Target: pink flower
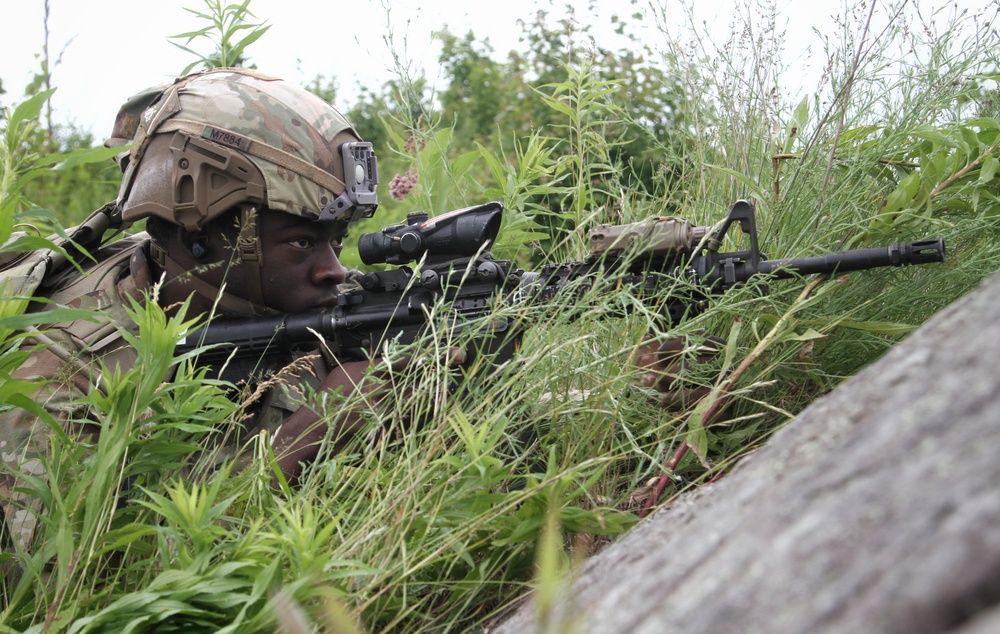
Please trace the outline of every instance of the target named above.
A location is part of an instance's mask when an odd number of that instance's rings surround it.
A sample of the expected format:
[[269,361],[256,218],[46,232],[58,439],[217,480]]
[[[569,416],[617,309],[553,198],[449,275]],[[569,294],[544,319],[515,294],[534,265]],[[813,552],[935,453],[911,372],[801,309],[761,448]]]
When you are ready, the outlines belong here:
[[411,134],[406,141],[404,145],[404,151],[410,154],[416,155],[420,149],[422,149],[426,144],[426,139],[418,139],[413,135]]
[[412,189],[417,183],[419,179],[418,173],[411,169],[405,174],[396,174],[390,181],[389,185],[391,197],[395,200],[400,201],[406,198]]

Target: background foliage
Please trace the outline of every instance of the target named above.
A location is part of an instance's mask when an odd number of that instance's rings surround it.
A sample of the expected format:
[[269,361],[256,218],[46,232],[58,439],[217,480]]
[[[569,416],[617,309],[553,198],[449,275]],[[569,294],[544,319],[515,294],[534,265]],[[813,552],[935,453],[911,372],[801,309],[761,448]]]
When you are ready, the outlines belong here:
[[[348,452],[323,457],[300,488],[272,490],[266,441],[258,443],[252,469],[200,476],[201,447],[238,420],[245,404],[171,351],[185,318],[167,319],[155,304],[134,308],[142,367],[108,379],[107,392],[86,399],[104,429],[96,444],[54,433],[49,481],[32,484],[50,509],[41,547],[32,553],[5,552],[28,571],[18,586],[4,588],[1,631],[405,631],[468,631],[495,620],[529,587],[537,593],[540,616],[564,573],[606,539],[634,525],[645,506],[662,507],[679,494],[719,476],[815,398],[875,359],[903,336],[997,268],[1000,125],[997,118],[996,28],[969,15],[914,25],[899,18],[877,35],[870,28],[872,4],[853,6],[842,17],[843,32],[826,38],[828,65],[823,89],[795,103],[782,103],[781,35],[773,5],[753,4],[756,29],[737,34],[716,53],[681,44],[663,27],[668,53],[636,46],[607,50],[575,19],[553,20],[544,10],[523,21],[524,44],[501,60],[477,34],[438,33],[448,83],[438,92],[404,70],[385,86],[367,86],[347,115],[378,149],[383,179],[378,217],[354,232],[373,231],[419,209],[433,214],[493,199],[506,204],[504,228],[495,252],[526,267],[583,257],[586,227],[672,213],[712,225],[741,197],[755,202],[766,254],[791,257],[934,236],[946,238],[950,256],[945,265],[854,274],[834,281],[775,281],[769,295],[731,292],[697,318],[664,332],[654,306],[635,306],[625,292],[595,296],[524,316],[531,324],[516,363],[448,398],[449,370],[439,365],[450,340],[423,341],[415,374],[396,382],[397,394],[373,409],[373,423],[420,411],[423,425],[365,436]],[[49,229],[74,224],[117,193],[116,169],[85,134],[51,125],[45,116],[48,60],[43,58],[39,78],[18,108],[5,110],[0,185],[0,238],[7,239],[17,224]],[[708,332],[725,340],[725,352],[711,363],[691,364],[685,381],[713,389],[694,412],[658,409],[629,368],[640,338],[688,335],[693,346]],[[267,31],[248,3],[230,6],[208,0],[193,14],[193,30],[173,37],[197,57],[196,65],[252,62],[253,42]],[[35,386],[9,378],[21,362],[22,303],[5,296],[0,305],[0,407],[27,407]],[[726,403],[733,409],[730,422],[705,427],[705,409]],[[671,25],[679,13],[653,6],[640,17]],[[319,76],[310,89],[336,104],[334,84]],[[620,17],[623,34],[638,17]]]

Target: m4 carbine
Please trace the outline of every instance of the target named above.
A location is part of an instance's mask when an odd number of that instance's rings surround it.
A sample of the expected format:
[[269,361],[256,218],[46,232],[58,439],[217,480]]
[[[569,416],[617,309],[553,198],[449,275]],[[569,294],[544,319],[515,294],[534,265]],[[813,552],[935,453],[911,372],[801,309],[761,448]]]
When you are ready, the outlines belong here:
[[[630,287],[639,297],[664,299],[665,317],[673,323],[704,309],[707,298],[756,277],[784,278],[813,274],[835,274],[881,267],[942,262],[945,256],[944,240],[936,239],[845,251],[817,257],[768,260],[759,251],[754,207],[747,201],[737,201],[720,227],[695,226],[681,218],[654,218],[626,225],[600,225],[590,233],[591,253],[584,261],[549,265],[536,272],[524,272],[509,261],[494,259],[489,250],[499,231],[503,206],[496,202],[454,211],[431,219],[423,212],[410,214],[405,222],[359,237],[359,253],[364,264],[393,264],[397,267],[357,276],[358,287],[343,291],[335,307],[308,314],[218,320],[187,335],[177,346],[180,353],[205,345],[199,356],[201,363],[216,364],[230,358],[252,358],[318,348],[322,342],[339,359],[361,359],[379,356],[385,342],[411,343],[427,331],[427,323],[443,310],[444,326],[453,333],[474,327],[475,353],[493,355],[496,362],[512,356],[525,325],[515,310],[494,316],[497,305],[529,306],[550,301],[565,293],[587,293],[596,288]],[[719,252],[724,239],[735,223],[748,238],[749,248],[739,251]]]

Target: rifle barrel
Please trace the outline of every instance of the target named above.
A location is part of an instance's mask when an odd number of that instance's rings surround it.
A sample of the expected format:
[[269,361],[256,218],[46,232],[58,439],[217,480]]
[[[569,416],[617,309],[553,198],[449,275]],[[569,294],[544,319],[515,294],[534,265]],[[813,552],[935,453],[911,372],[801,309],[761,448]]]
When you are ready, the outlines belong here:
[[[789,278],[797,275],[845,273],[882,267],[911,265],[940,262],[945,260],[945,240],[937,238],[907,243],[896,243],[886,247],[863,248],[814,257],[771,260],[764,260],[758,263],[756,274],[770,274],[778,278]],[[746,271],[750,276],[754,272]]]

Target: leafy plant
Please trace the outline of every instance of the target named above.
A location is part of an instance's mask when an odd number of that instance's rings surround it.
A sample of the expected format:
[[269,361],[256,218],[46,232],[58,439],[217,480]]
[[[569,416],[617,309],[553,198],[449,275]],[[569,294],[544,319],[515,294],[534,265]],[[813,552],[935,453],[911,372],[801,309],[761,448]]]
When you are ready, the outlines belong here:
[[[182,40],[184,43],[172,42],[175,46],[193,55],[197,58],[182,70],[181,75],[187,74],[200,65],[205,68],[241,67],[247,60],[245,55],[247,48],[265,34],[271,26],[264,23],[249,22],[248,19],[257,17],[249,10],[250,0],[244,0],[241,4],[233,3],[226,4],[221,0],[202,0],[206,10],[184,8],[188,12],[208,24],[200,29],[169,36],[169,39]],[[197,52],[190,47],[195,40],[208,40],[212,46],[212,51],[206,54]]]
[[[866,27],[867,12],[845,13],[842,41],[827,40],[829,75],[818,93],[784,103],[775,7],[746,14],[756,28],[739,29],[715,51],[672,40],[665,4],[657,16],[671,53],[634,58],[589,46],[575,23],[550,24],[542,14],[526,21],[526,51],[501,64],[477,38],[444,38],[452,81],[436,101],[421,77],[401,76],[355,110],[376,136],[383,175],[412,175],[406,197],[396,201],[384,183],[379,218],[353,234],[402,220],[411,211],[439,212],[496,199],[507,207],[496,253],[531,268],[547,257],[560,261],[584,256],[583,232],[591,224],[675,213],[711,226],[741,197],[755,203],[765,252],[776,259],[933,236],[946,238],[950,260],[939,266],[772,282],[767,296],[746,287],[712,300],[708,311],[682,324],[666,325],[656,302],[640,305],[625,288],[569,295],[546,306],[498,305],[497,312],[526,325],[515,359],[501,368],[478,366],[462,385],[444,358],[482,333],[451,333],[444,321],[411,349],[391,348],[390,355],[412,355],[408,372],[393,375],[390,395],[376,403],[309,393],[302,401],[328,409],[323,424],[335,423],[343,407],[361,407],[368,426],[341,452],[330,442],[297,489],[272,489],[273,459],[266,436],[252,442],[252,460],[226,463],[198,450],[238,423],[247,405],[232,385],[213,381],[173,352],[173,340],[191,323],[166,317],[155,302],[135,308],[129,338],[141,357],[141,369],[106,373],[107,389],[80,399],[100,420],[100,436],[77,439],[49,418],[54,442],[47,477],[30,485],[50,509],[40,550],[12,555],[31,573],[7,590],[0,631],[257,631],[436,632],[483,629],[533,589],[544,621],[546,603],[575,563],[677,496],[720,476],[818,395],[831,390],[997,267],[998,135],[989,44],[977,34],[964,42],[960,20],[942,26],[942,38],[921,41],[925,29],[895,20],[877,37]],[[8,237],[31,205],[25,185],[71,159],[47,160],[25,137],[45,95],[11,112],[4,139],[0,227]],[[662,409],[634,370],[637,342],[680,337],[686,340],[684,385],[706,388],[707,398],[688,410]],[[14,332],[32,323],[21,302],[3,301],[0,325],[9,334],[0,352],[0,407],[32,407],[33,382],[11,377],[25,357]],[[239,58],[266,27],[246,23],[250,5],[209,3],[197,16],[213,26],[176,37],[195,39],[224,33]],[[695,362],[708,335],[723,339],[722,351],[709,361]],[[626,64],[654,68],[643,84]],[[894,56],[898,44],[924,55]],[[734,234],[724,248],[741,246]]]

